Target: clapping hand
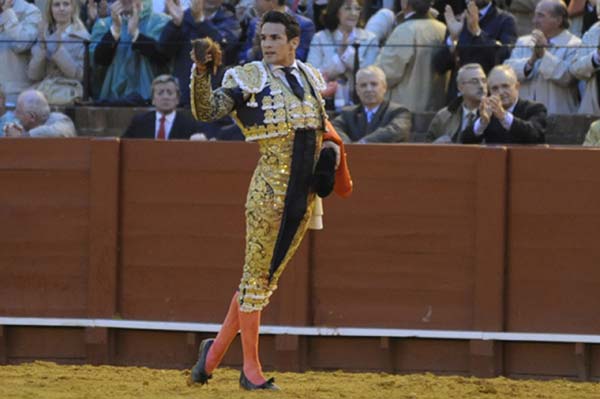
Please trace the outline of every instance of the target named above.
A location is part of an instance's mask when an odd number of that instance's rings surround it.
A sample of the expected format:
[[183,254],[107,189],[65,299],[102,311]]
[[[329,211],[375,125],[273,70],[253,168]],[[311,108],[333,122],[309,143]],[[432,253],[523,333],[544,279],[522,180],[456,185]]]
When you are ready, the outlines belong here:
[[[123,11],[123,6],[120,0],[117,0],[112,4],[110,8],[111,12],[112,24],[116,33],[120,35],[121,28],[122,22],[121,15]],[[116,37],[114,38],[117,40],[120,38]]]
[[471,34],[475,36],[480,34],[481,31],[479,23],[479,10],[477,6],[475,1],[472,0],[467,4],[466,19],[467,28]]
[[2,2],[0,2],[0,13],[13,7],[14,3],[14,0],[5,0]]
[[488,97],[488,103],[491,111],[494,116],[500,121],[504,120],[506,116],[506,111],[503,106],[500,97],[496,95],[495,95]]
[[534,42],[534,51],[533,55],[534,61],[543,57],[545,53],[545,49],[548,45],[548,41],[543,32],[537,29],[534,29],[531,35]]
[[166,0],[166,13],[172,17],[173,23],[177,26],[181,26],[182,20],[183,22],[184,11],[181,5],[179,0]]
[[132,14],[128,21],[128,31],[129,35],[133,38],[136,34],[138,32],[140,15],[142,8],[142,3],[138,0],[133,0]]
[[453,41],[458,40],[464,26],[464,19],[463,15],[456,17],[450,5],[446,5],[444,14],[447,27]]
[[480,104],[479,110],[479,114],[480,122],[483,126],[487,126],[490,122],[492,114],[492,110],[491,106],[490,101],[489,102],[490,97],[483,97]]

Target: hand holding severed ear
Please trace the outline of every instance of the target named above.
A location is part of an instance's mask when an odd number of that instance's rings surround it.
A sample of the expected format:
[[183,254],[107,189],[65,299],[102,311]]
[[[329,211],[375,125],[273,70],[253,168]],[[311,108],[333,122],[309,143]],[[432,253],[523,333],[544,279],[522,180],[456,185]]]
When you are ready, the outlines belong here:
[[191,59],[195,62],[198,72],[202,73],[208,71],[215,74],[222,61],[222,52],[219,44],[208,37],[192,40],[192,44]]

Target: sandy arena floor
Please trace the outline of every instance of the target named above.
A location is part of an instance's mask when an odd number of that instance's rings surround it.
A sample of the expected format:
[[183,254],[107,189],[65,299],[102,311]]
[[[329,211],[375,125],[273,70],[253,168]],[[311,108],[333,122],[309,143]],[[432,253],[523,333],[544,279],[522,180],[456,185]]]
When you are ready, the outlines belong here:
[[592,398],[600,399],[600,383],[580,383],[561,380],[549,381],[516,381],[503,378],[481,379],[458,377],[440,377],[429,374],[419,375],[357,374],[338,372],[274,373],[277,382],[284,390],[280,392],[257,393],[241,391],[238,386],[239,372],[231,369],[218,370],[208,386],[186,386],[188,371],[160,370],[133,367],[85,366],[62,366],[46,362],[36,362],[17,366],[0,366],[0,399],[28,398],[55,399],[61,398],[86,399],[143,399],[200,398],[228,399],[256,397],[263,395],[285,399],[292,398],[328,399],[339,398],[424,399],[459,399],[482,398],[540,399],[561,398],[583,399]]

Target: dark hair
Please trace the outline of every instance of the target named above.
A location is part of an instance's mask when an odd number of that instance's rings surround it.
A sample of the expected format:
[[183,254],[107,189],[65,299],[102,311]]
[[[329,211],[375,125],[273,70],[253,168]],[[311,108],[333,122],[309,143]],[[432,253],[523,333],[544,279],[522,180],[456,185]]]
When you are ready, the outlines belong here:
[[570,25],[568,11],[566,4],[562,1],[556,1],[552,8],[552,14],[556,17],[561,17],[562,21],[561,26],[561,28],[566,29],[568,29]]
[[429,0],[408,0],[408,4],[417,15],[422,15],[426,14],[431,6],[431,1]]
[[282,6],[286,5],[286,0],[277,0],[277,2],[278,6]]
[[288,41],[296,37],[300,37],[300,28],[296,18],[288,14],[277,11],[268,11],[263,17],[261,23],[261,28],[266,23],[271,23],[280,24],[284,25],[287,38]]
[[[348,0],[329,0],[326,9],[321,17],[321,21],[325,28],[332,32],[338,28],[339,24],[338,12]],[[362,0],[356,0],[360,6],[364,5]]]

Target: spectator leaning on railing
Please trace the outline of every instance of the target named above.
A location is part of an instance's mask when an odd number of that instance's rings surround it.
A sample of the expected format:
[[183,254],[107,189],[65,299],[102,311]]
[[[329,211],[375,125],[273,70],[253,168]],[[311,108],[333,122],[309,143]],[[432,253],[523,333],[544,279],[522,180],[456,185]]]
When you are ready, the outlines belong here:
[[4,132],[7,137],[72,137],[76,135],[75,128],[70,118],[62,113],[54,112],[50,112],[50,108],[47,101],[41,92],[34,90],[27,90],[19,95],[15,111],[17,122],[7,124],[4,128]]
[[37,7],[23,0],[0,0],[0,82],[3,86],[8,103],[14,104],[19,93],[30,86],[30,82],[27,76],[27,65],[31,48],[37,36],[38,26],[41,20],[41,12]]
[[534,28],[531,34],[519,38],[510,58],[506,60],[505,64],[510,65],[516,73],[520,83],[520,98],[540,101],[546,106],[550,114],[571,114],[576,113],[579,105],[576,82],[569,70],[576,57],[578,48],[581,43],[580,39],[568,31],[569,23],[566,6],[562,0],[543,0],[537,5],[533,20]]
[[79,17],[79,11],[78,0],[48,0],[43,22],[40,26],[37,42],[32,49],[32,57],[29,63],[27,72],[30,79],[37,82],[36,89],[44,93],[50,105],[58,105],[71,104],[76,101],[81,100],[83,96],[84,58],[86,48],[83,42],[89,39],[89,34]]

